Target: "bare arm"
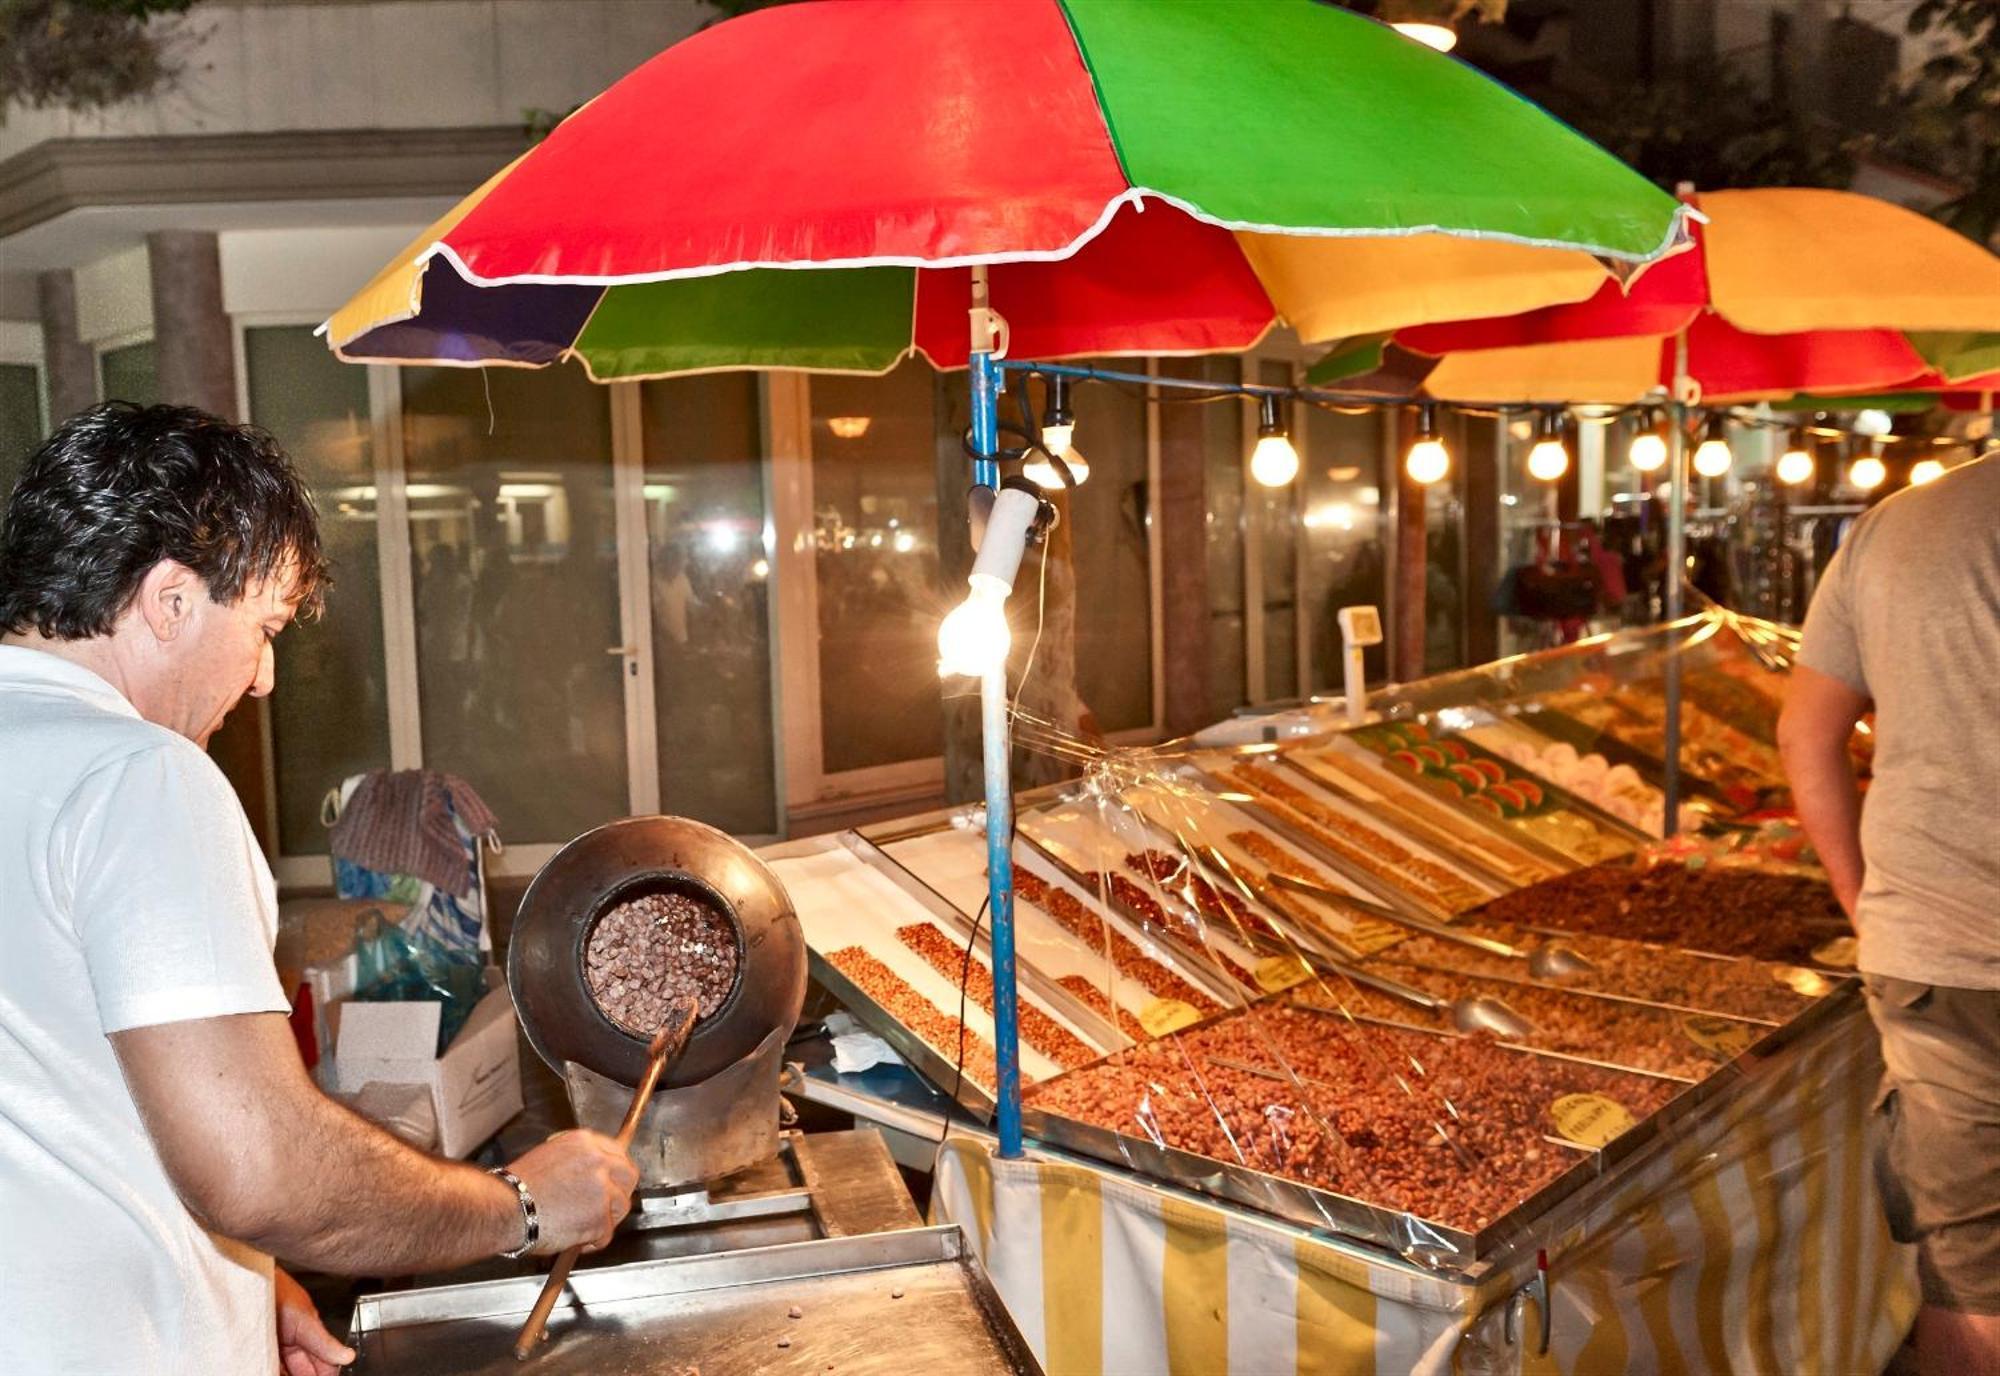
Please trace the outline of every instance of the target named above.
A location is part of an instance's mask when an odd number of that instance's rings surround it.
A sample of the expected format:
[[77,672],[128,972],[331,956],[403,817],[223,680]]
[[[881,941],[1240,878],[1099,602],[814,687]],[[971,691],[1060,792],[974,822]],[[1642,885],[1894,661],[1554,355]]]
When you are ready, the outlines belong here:
[[1798,664],[1793,669],[1778,727],[1778,742],[1801,821],[1828,872],[1835,895],[1851,919],[1862,884],[1864,868],[1859,829],[1861,800],[1847,746],[1855,725],[1868,707],[1868,700],[1832,676]]
[[[521,1215],[514,1189],[480,1169],[425,1155],[323,1096],[306,1075],[284,1016],[271,1013],[208,1018],[131,1029],[110,1035],[125,1078],[171,1180],[189,1209],[211,1229],[298,1264],[336,1274],[397,1274],[451,1268],[512,1248],[521,1242]],[[549,1140],[512,1165],[539,1202],[544,1255],[576,1242],[601,1246],[628,1207],[637,1172],[614,1144],[595,1134],[570,1132]]]

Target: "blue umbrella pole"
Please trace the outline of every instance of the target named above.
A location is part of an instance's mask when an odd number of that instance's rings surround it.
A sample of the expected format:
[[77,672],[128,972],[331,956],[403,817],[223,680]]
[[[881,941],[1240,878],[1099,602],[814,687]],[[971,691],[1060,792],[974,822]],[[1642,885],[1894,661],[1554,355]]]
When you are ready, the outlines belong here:
[[[999,1153],[1004,1158],[1018,1158],[1023,1150],[1011,845],[1013,825],[1010,767],[1010,723],[1005,659],[981,677],[981,705],[994,1005]],[[985,269],[973,267],[972,350],[969,363],[975,484],[997,489],[999,483],[997,397],[1002,374],[993,349],[994,320],[988,310]]]

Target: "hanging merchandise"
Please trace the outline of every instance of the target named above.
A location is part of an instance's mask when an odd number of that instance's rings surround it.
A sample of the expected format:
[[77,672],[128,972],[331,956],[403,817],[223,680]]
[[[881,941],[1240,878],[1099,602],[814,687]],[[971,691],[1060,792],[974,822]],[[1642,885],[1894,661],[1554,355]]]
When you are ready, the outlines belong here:
[[398,923],[407,933],[459,958],[482,964],[492,951],[484,878],[484,852],[500,850],[495,818],[479,794],[457,776],[430,770],[375,771],[350,777],[326,798],[321,818],[329,827],[337,896],[344,899],[379,899],[402,906],[406,914]]

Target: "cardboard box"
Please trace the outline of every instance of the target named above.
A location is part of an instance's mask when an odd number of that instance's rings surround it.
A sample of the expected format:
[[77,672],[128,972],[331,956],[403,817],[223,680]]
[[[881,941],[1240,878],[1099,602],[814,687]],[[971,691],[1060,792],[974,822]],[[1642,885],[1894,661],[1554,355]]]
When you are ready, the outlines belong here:
[[510,996],[501,984],[486,994],[442,1057],[434,1054],[443,1005],[435,1001],[379,1002],[348,1001],[339,1005],[333,1057],[334,1089],[343,1096],[358,1096],[370,1084],[427,1086],[436,1119],[436,1151],[458,1159],[476,1148],[523,1108],[517,1024]]

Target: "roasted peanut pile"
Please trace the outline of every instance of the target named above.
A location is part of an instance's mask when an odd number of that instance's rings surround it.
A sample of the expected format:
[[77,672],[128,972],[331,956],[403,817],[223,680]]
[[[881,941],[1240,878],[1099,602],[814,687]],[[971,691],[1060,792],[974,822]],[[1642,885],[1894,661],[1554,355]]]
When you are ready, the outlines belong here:
[[[1594,963],[1597,969],[1564,978],[1561,987],[1617,994],[1702,1011],[1783,1023],[1803,1010],[1808,1000],[1776,980],[1770,965],[1746,960],[1722,960],[1611,937],[1571,933],[1561,941]],[[1519,976],[1522,963],[1427,936],[1412,936],[1394,947],[1394,958],[1486,975]],[[1535,933],[1504,923],[1457,924],[1462,930],[1500,940],[1525,949],[1544,939]]]
[[1360,1030],[1322,1012],[1265,1005],[1126,1050],[1035,1090],[1028,1098],[1035,1107],[1212,1158],[1283,1176],[1468,1231],[1483,1226],[1571,1167],[1590,1168],[1575,1152],[1550,1144],[1552,1102],[1570,1093],[1597,1092],[1616,1099],[1636,1120],[1660,1109],[1679,1087],[1669,1082],[1511,1052],[1477,1036],[1446,1039],[1378,1027]]
[[[1220,1011],[1221,1005],[1171,970],[1150,958],[1133,942],[1109,926],[1068,890],[1052,885],[1026,869],[1017,869],[1014,876],[1016,896],[1041,910],[1081,940],[1090,951],[1101,955],[1107,952],[1116,970],[1139,983],[1157,997],[1180,999],[1205,1014]],[[1123,876],[1113,876],[1114,880],[1130,884]]]
[[[956,1016],[941,1012],[885,964],[857,945],[832,952],[826,959],[897,1021],[956,1066],[962,1053],[964,1078],[991,1090],[997,1085],[996,1058],[992,1045],[970,1029],[964,1028]],[[1022,1081],[1032,1078],[1023,1072]]]
[[[954,985],[963,977],[967,998],[993,1016],[995,1010],[994,981],[989,967],[975,957],[967,963],[966,948],[933,923],[912,923],[898,928],[898,938]],[[1074,1068],[1098,1059],[1100,1053],[1036,1006],[1021,998],[1016,1004],[1020,1038],[1061,1066]]]
[[1839,922],[1843,917],[1829,886],[1808,878],[1712,865],[1697,869],[1671,862],[1645,867],[1621,860],[1604,862],[1500,896],[1470,914],[1476,919],[1595,933],[1725,955],[1749,956],[1772,961],[1805,962],[1824,935],[1816,935],[1809,921]]
[[1322,803],[1266,767],[1242,766],[1223,775],[1232,782],[1263,797],[1264,805],[1274,809],[1332,853],[1381,880],[1445,912],[1454,913],[1481,902],[1482,892],[1445,866],[1411,852],[1387,836]]

